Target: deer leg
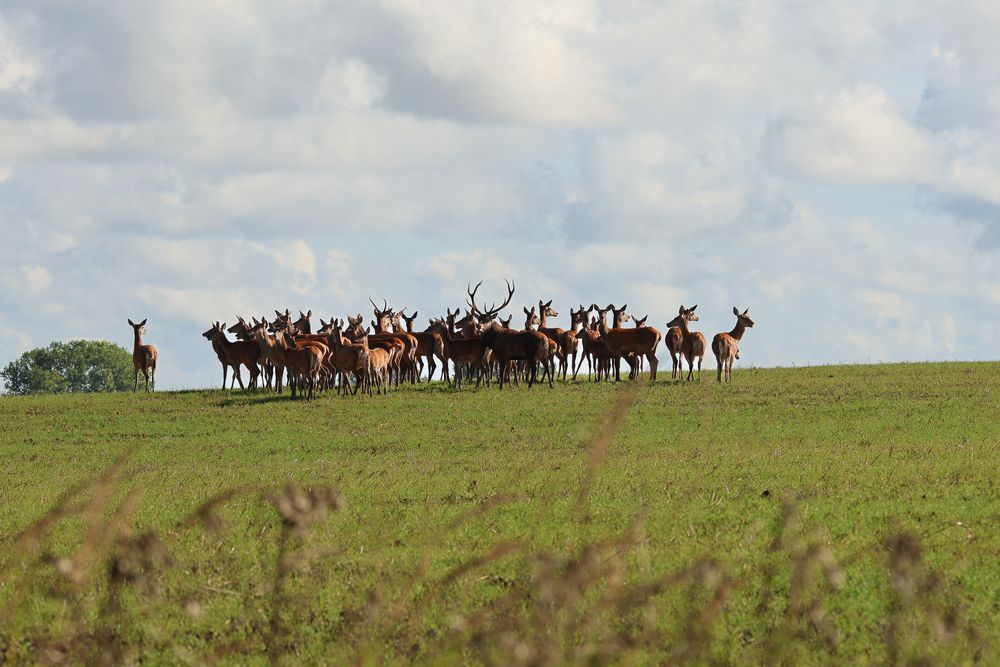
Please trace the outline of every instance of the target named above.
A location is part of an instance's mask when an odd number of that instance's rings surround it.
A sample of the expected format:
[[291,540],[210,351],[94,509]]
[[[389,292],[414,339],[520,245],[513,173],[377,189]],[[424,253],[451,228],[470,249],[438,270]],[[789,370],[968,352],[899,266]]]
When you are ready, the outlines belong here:
[[137,391],[138,383],[138,379],[139,369],[135,367],[134,372],[134,386],[133,391],[135,392]]
[[149,390],[149,372],[145,367],[142,371],[145,378],[145,390],[148,394]]

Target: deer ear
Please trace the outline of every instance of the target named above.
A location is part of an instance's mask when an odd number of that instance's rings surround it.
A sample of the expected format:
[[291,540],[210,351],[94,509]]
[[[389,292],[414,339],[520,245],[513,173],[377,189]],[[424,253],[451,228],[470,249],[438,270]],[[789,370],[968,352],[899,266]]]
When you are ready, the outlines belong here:
[[692,312],[697,308],[697,304],[696,304],[690,308],[690,312],[691,310]]
[[734,315],[739,316],[740,314],[740,313],[737,307],[736,308],[734,305],[733,310]]
[[685,309],[683,305],[680,305],[678,313],[680,315],[682,315]]
[[147,323],[148,319],[149,318],[144,318],[144,320],[138,324],[140,325],[138,326],[143,326]]
[[225,329],[226,328],[226,324],[224,321],[220,326],[221,329]]
[[748,312],[749,309],[748,308],[743,311],[743,315],[746,316]]
[[134,327],[135,326],[136,326],[133,321],[129,318],[128,321],[129,325]]
[[312,314],[312,312],[310,308],[307,312],[306,316],[307,318],[311,318]]
[[530,314],[528,309],[527,307],[523,307],[524,313],[526,314]]

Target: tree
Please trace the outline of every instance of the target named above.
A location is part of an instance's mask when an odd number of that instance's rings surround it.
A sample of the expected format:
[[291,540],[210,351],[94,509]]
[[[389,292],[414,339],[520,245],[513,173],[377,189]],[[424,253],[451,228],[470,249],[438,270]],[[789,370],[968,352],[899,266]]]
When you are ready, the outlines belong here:
[[24,353],[20,358],[8,364],[0,374],[9,393],[16,394],[117,391],[130,390],[133,384],[133,366],[131,353],[113,342],[76,340],[68,343],[54,342],[47,347],[34,349]]

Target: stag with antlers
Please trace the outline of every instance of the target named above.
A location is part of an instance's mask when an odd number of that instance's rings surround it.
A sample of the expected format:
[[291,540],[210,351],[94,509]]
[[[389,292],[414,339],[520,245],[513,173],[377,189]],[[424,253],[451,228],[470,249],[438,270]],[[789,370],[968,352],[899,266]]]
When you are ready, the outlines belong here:
[[475,290],[469,289],[469,304],[472,312],[477,319],[479,329],[485,346],[492,351],[500,370],[499,381],[500,390],[509,382],[509,378],[511,362],[522,361],[527,364],[527,378],[529,388],[537,381],[537,368],[540,363],[547,369],[550,388],[552,385],[552,374],[550,369],[549,340],[544,334],[531,330],[518,332],[502,328],[495,321],[498,313],[510,303],[515,290],[514,284],[505,280],[508,294],[504,302],[497,306],[491,305],[484,310],[479,308],[475,302],[475,294],[482,282],[481,280]]

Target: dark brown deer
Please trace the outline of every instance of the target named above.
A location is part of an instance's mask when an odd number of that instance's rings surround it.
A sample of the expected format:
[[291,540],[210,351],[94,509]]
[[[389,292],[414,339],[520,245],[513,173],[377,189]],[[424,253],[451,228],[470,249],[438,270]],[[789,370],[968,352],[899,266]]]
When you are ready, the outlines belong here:
[[737,324],[730,333],[720,333],[713,337],[712,350],[716,357],[718,370],[717,380],[722,383],[724,371],[726,382],[731,383],[733,361],[739,358],[739,344],[747,328],[752,328],[755,324],[748,314],[748,308],[741,313],[735,305],[732,312],[737,318]]
[[508,294],[504,302],[499,306],[492,305],[484,310],[479,308],[475,302],[475,291],[469,289],[470,306],[478,321],[482,338],[487,348],[491,350],[500,370],[499,383],[500,390],[509,382],[511,362],[526,361],[528,386],[531,387],[537,380],[537,368],[540,363],[548,370],[549,383],[552,387],[552,374],[550,370],[549,341],[545,335],[535,331],[526,331],[518,332],[503,328],[494,322],[499,312],[510,303],[516,286],[507,281]]
[[132,357],[134,366],[134,392],[138,387],[138,376],[141,371],[145,378],[145,392],[155,391],[155,374],[157,359],[157,351],[154,346],[142,344],[142,336],[146,331],[147,318],[137,324],[128,318],[129,325],[133,328],[134,340]]
[[[477,387],[481,381],[484,370],[484,358],[486,354],[486,347],[481,337],[477,335],[471,336],[458,335],[460,321],[455,319],[460,311],[456,309],[455,314],[449,311],[446,322],[432,321],[428,330],[441,334],[445,350],[445,355],[454,365],[454,385],[457,390],[461,388],[463,379],[469,379],[474,371],[477,376]],[[468,314],[461,320],[468,320],[472,314]]]
[[668,323],[667,327],[680,327],[682,335],[681,353],[688,363],[689,369],[687,380],[692,380],[694,364],[697,358],[698,378],[700,382],[700,373],[706,347],[705,337],[699,332],[693,332],[689,330],[687,323],[700,320],[695,311],[697,304],[688,309],[681,305],[678,316]]
[[[422,372],[423,358],[427,359],[428,371],[428,381],[432,380],[436,368],[435,355],[441,360],[443,366],[442,375],[443,379],[447,382],[447,364],[444,354],[444,345],[440,334],[428,331],[420,332],[414,331],[414,322],[418,314],[418,310],[409,316],[405,316],[405,308],[397,312],[392,319],[393,327],[396,333],[407,333],[415,337],[417,341],[417,358],[420,362],[421,368],[418,369],[418,375]],[[401,324],[400,320],[405,321],[405,330]]]

